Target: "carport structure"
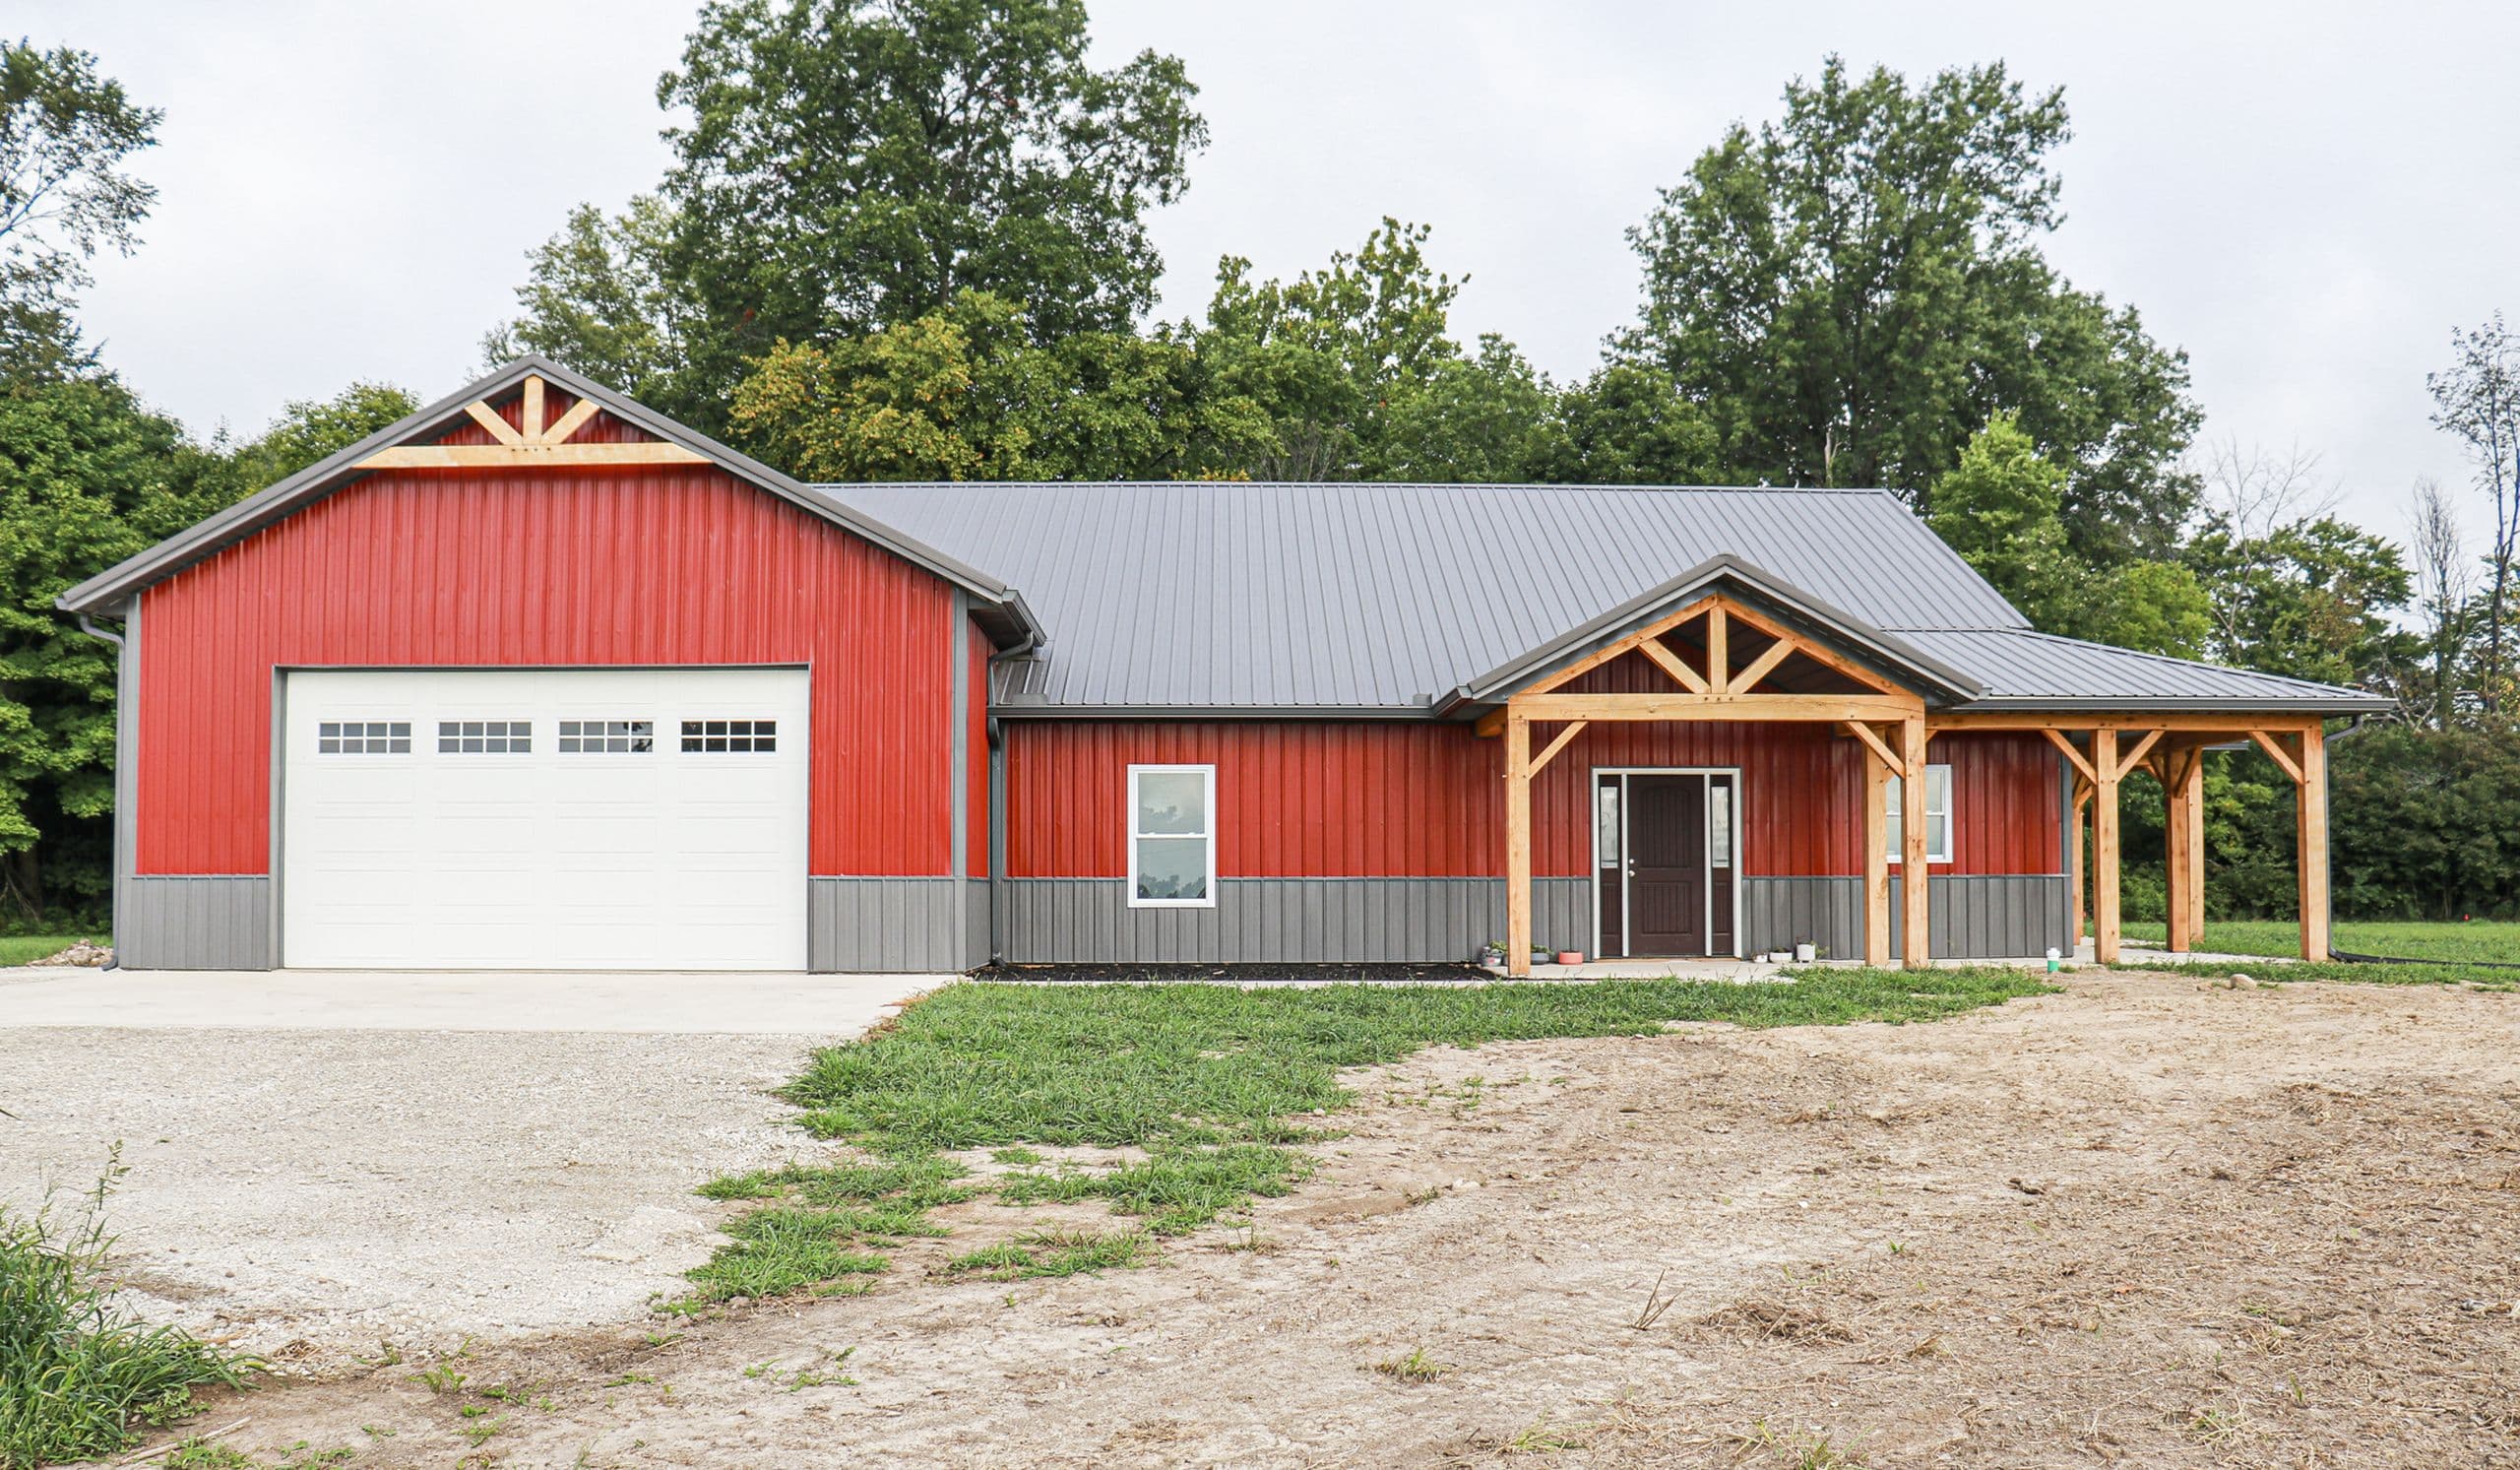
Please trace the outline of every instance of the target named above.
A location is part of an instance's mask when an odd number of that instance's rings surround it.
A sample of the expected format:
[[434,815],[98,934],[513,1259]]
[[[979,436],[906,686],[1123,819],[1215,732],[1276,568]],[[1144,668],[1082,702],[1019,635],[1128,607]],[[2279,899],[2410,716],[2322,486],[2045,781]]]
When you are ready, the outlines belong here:
[[[2136,770],[2154,776],[2166,794],[2169,948],[2177,953],[2197,948],[2204,930],[2203,752],[2252,742],[2296,785],[2301,956],[2315,960],[2329,955],[2325,722],[2319,715],[2249,709],[2120,713],[2075,708],[1970,708],[1976,683],[1897,637],[1859,624],[1734,559],[1721,557],[1480,681],[1500,702],[1479,722],[1480,735],[1503,736],[1508,973],[1530,974],[1533,929],[1533,780],[1598,722],[1823,723],[1860,747],[1863,792],[1862,930],[1866,963],[1894,961],[1890,783],[1898,780],[1899,866],[1905,873],[1928,873],[1928,782],[1911,777],[1926,770],[1935,737],[1976,733],[2037,733],[2073,770],[2068,827],[2074,933],[2080,937],[2088,909],[2099,962],[2115,963],[2122,945],[2120,786]],[[1898,883],[1897,962],[1925,965],[1933,948],[1928,883]],[[1600,671],[1641,660],[1666,681],[1652,690],[1596,686]],[[1535,726],[1548,733],[1535,750]]]

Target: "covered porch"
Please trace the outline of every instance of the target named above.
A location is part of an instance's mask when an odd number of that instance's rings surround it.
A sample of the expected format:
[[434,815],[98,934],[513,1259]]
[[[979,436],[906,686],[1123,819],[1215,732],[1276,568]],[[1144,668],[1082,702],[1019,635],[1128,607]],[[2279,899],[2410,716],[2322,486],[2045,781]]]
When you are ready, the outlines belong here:
[[[1930,881],[1894,882],[1894,873],[1928,874],[1928,782],[1923,779],[1937,737],[1984,732],[2033,734],[2047,741],[2069,772],[2065,847],[2076,939],[2088,911],[2101,963],[2114,963],[2121,949],[2121,784],[2137,770],[2154,776],[2166,795],[2171,950],[2195,950],[2204,934],[2202,774],[2205,749],[2246,740],[2261,747],[2298,788],[2301,953],[2326,958],[2328,899],[2324,725],[2317,715],[2188,710],[2153,712],[1983,707],[1980,684],[1895,636],[1862,626],[1727,557],[1594,621],[1459,692],[1488,704],[1478,731],[1500,739],[1503,783],[1508,973],[1531,974],[1535,898],[1533,780],[1556,761],[1580,756],[1588,730],[1623,722],[1800,723],[1824,727],[1859,753],[1862,797],[1861,957],[1869,964],[1922,966],[1936,950]],[[1897,852],[1891,830],[1892,783],[1897,782]]]

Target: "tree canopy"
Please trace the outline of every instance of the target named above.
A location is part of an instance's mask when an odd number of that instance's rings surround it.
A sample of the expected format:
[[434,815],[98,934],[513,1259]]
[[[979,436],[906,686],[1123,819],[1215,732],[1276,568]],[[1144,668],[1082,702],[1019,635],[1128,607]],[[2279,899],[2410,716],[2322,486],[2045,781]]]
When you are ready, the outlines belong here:
[[2043,455],[2066,469],[2057,514],[2077,554],[2103,562],[2163,551],[2194,502],[2195,483],[2177,462],[2198,421],[2182,354],[2154,345],[2134,312],[2071,288],[2041,256],[2039,241],[2056,226],[2061,184],[2047,157],[2070,135],[2061,90],[2032,96],[1998,64],[1943,71],[1917,88],[1883,67],[1858,79],[1834,56],[1814,82],[1788,85],[1783,119],[1753,129],[1736,123],[1628,236],[1645,269],[1641,320],[1612,341],[1621,358],[1659,365],[1708,414],[1736,472],[1778,482],[1894,487],[1929,511],[1933,481],[1956,464],[1971,435],[1997,414],[2010,414]]
[[719,428],[747,360],[768,355],[779,342],[824,346],[916,322],[976,291],[1023,305],[1025,330],[1045,344],[1081,332],[1130,332],[1152,304],[1161,262],[1145,228],[1148,209],[1177,198],[1208,132],[1179,60],[1148,51],[1107,70],[1091,66],[1083,0],[721,0],[704,8],[677,68],[660,81],[659,103],[689,114],[664,134],[677,155],[657,195],[613,220],[584,208],[534,258],[521,317],[491,349],[524,344],[590,374],[600,372],[702,428]]

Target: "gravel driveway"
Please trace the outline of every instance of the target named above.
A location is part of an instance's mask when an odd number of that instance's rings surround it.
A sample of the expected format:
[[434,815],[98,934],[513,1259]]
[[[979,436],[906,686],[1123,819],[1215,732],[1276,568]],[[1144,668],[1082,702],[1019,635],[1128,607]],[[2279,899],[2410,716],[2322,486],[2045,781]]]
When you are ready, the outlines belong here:
[[[462,1338],[620,1321],[710,1254],[720,1209],[690,1192],[715,1174],[772,1164],[814,1149],[767,1091],[794,1074],[809,1048],[855,1036],[933,981],[886,976],[835,991],[828,977],[794,978],[817,992],[807,1009],[830,1017],[828,1030],[744,1035],[571,1030],[567,1014],[537,1015],[529,993],[490,1031],[397,1029],[380,1021],[437,1014],[426,977],[326,977],[346,995],[340,1030],[300,1012],[285,1027],[150,1023],[170,1008],[153,980],[92,973],[59,981],[91,990],[95,1025],[23,1024],[29,1014],[69,1017],[53,983],[32,976],[0,979],[0,1201],[26,1209],[56,1188],[65,1210],[96,1180],[117,1140],[128,1173],[107,1208],[127,1282],[149,1314],[234,1336],[237,1344],[308,1368],[375,1351],[379,1338],[421,1349]],[[587,1012],[614,1025],[656,977],[624,978],[627,1002]],[[573,1009],[589,987],[573,977]]]

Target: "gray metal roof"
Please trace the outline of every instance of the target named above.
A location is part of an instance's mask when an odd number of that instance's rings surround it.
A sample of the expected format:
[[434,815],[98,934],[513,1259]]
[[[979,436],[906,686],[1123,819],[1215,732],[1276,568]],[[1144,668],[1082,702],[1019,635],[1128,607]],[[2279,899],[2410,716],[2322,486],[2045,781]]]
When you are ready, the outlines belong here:
[[2097,709],[2301,710],[2306,706],[2339,713],[2385,711],[2393,704],[2384,697],[2331,685],[2145,653],[2022,629],[1935,629],[1905,631],[1901,638],[1946,663],[1971,671],[1986,687],[1968,707],[1972,709]]
[[536,353],[513,360],[474,382],[69,589],[56,602],[65,611],[95,612],[112,610],[135,591],[161,580],[363,477],[359,463],[380,449],[438,432],[468,419],[466,406],[502,395],[535,375],[578,398],[594,400],[609,414],[662,440],[698,453],[735,476],[896,553],[969,593],[993,635],[1009,645],[1040,631],[1019,591],[742,454]]
[[995,698],[1008,713],[1190,712],[1423,716],[1489,675],[1535,661],[1725,557],[1785,586],[1839,626],[1870,636],[1884,653],[1983,688],[1948,698],[1975,708],[2009,700],[2066,709],[2085,699],[2119,709],[2264,705],[2344,711],[2386,707],[2366,694],[2045,637],[1888,491],[1787,488],[1635,488],[1342,483],[1152,482],[851,484],[818,487],[874,518],[1023,588],[1050,637],[1041,657],[1002,665]]

